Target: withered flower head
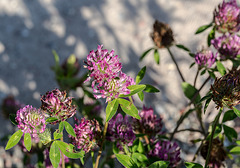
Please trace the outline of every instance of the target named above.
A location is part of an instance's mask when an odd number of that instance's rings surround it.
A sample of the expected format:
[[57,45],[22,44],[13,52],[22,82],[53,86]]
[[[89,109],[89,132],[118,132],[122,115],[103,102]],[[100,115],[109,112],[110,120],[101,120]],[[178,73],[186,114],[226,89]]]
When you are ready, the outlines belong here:
[[156,20],[153,25],[153,31],[150,35],[155,45],[159,48],[165,48],[169,47],[173,44],[174,40],[172,29],[170,28],[168,24],[165,24]]
[[233,106],[240,104],[240,69],[238,70],[233,70],[231,71],[227,74],[219,78],[216,78],[216,79],[214,83],[211,87],[211,90],[213,95],[212,97],[217,106],[217,108],[222,107],[223,107],[223,105],[230,107],[228,108],[233,108]]
[[[227,155],[223,147],[223,143],[217,138],[215,139],[213,139],[212,148],[211,153],[210,151],[210,156],[209,165],[210,165],[215,168],[220,168],[223,164],[222,162],[224,161]],[[202,148],[201,149],[201,154],[204,159],[208,158],[207,157],[208,150],[209,146],[209,141],[205,141]]]

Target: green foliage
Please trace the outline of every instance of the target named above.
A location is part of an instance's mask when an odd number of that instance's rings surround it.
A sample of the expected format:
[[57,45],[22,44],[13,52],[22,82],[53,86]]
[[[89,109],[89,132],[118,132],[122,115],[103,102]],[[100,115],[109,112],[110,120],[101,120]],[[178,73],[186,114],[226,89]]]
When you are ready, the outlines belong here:
[[60,151],[58,146],[56,142],[53,142],[50,148],[49,155],[50,160],[54,168],[58,168],[58,166],[60,162]]
[[138,168],[138,167],[131,157],[127,155],[121,154],[116,154],[117,159],[121,164],[127,168]]
[[[193,86],[190,84],[186,82],[183,82],[182,84],[182,88],[185,95],[189,100],[193,99],[193,97],[197,91],[197,89]],[[198,93],[194,101],[195,103],[199,102],[201,98],[199,94]]]
[[154,53],[154,59],[157,64],[161,63],[160,62],[160,56],[157,48],[156,50],[155,48]]
[[135,79],[137,85],[138,84],[139,84],[143,78],[145,74],[146,70],[146,66],[144,66],[138,73],[137,77],[136,75],[136,81]]
[[188,48],[181,44],[177,44],[176,47],[177,47],[184,50],[185,51],[190,52],[190,50]]
[[153,163],[147,168],[168,168],[169,162],[165,161],[157,161]]
[[229,121],[234,120],[237,116],[234,112],[233,110],[229,110],[225,112],[223,118],[222,122],[224,123],[225,122]]
[[226,74],[226,70],[222,63],[219,61],[216,62],[218,71],[222,76]]
[[153,86],[148,84],[145,84],[146,88],[144,90],[145,92],[152,93],[160,92],[160,90],[159,90]]
[[58,130],[57,130],[53,133],[54,137],[54,140],[60,139],[63,135],[61,132],[60,134]]
[[132,157],[131,155],[133,161],[137,164],[138,167],[146,167],[148,163],[148,159],[145,154],[139,153],[132,153]]
[[19,124],[16,122],[16,114],[9,114],[9,118],[13,125],[14,123],[15,126]]
[[199,27],[195,33],[196,34],[197,34],[201,33],[209,28],[213,25],[213,23],[209,23],[211,24],[200,26],[202,27]]
[[64,125],[67,132],[69,134],[74,137],[76,137],[75,131],[74,130],[72,126],[66,121],[64,121]]
[[240,112],[237,108],[233,107],[233,110],[236,115],[240,118]]
[[59,124],[59,128],[58,129],[60,133],[63,131],[64,127],[64,122],[62,120]]
[[230,142],[232,142],[233,138],[236,139],[237,139],[238,135],[236,131],[234,131],[236,130],[232,128],[227,126],[228,125],[223,124],[224,133]]
[[147,50],[142,54],[141,58],[140,56],[140,61],[142,61],[145,56],[152,50],[155,48],[151,48]]
[[133,95],[144,90],[146,87],[146,85],[132,85],[128,86],[129,91],[130,89],[130,94],[124,95],[125,94],[120,94],[119,97],[128,97]]
[[137,109],[133,103],[128,101],[128,100],[123,99],[119,98],[118,101],[123,111],[127,114],[135,118],[140,119],[142,118],[138,115],[138,111]]
[[230,150],[230,152],[231,154],[240,155],[240,146],[236,146]]
[[55,142],[60,150],[64,153],[63,154],[69,158],[74,159],[83,158],[84,156],[84,151],[76,152],[74,152],[74,146],[70,144],[64,143],[66,142],[59,141],[55,141]]
[[5,148],[5,150],[11,149],[13,147],[19,142],[23,134],[22,130],[19,130],[17,131],[12,135],[7,143],[7,144]]
[[24,136],[24,145],[29,152],[31,149],[32,144],[31,137],[30,133],[25,133]]
[[119,105],[118,100],[119,99],[115,99],[110,102],[108,102],[108,104],[106,108],[106,121],[108,122],[116,113]]
[[46,119],[46,122],[53,122],[58,120],[58,119],[54,117],[50,117]]
[[208,35],[207,42],[207,43],[210,48],[211,44],[211,40],[215,38],[215,27],[213,27],[213,28]]
[[197,163],[185,162],[185,164],[186,168],[203,168],[203,166]]

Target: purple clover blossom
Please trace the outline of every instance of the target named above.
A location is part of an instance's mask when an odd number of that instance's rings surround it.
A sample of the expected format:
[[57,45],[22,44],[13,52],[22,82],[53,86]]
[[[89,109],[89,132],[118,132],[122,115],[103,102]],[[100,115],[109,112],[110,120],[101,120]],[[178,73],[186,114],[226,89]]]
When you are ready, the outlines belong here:
[[207,49],[202,49],[202,50],[196,53],[195,56],[195,62],[201,67],[205,67],[209,68],[215,63],[216,57],[212,51]]
[[74,137],[70,135],[69,136],[71,139],[73,144],[77,146],[77,148],[82,149],[87,153],[88,152],[91,150],[92,150],[98,145],[97,142],[99,141],[101,132],[99,124],[96,120],[87,120],[84,118],[82,118],[80,122],[78,119],[74,119],[76,120],[78,124],[75,124],[75,128],[74,129],[76,136],[77,137]]
[[157,118],[156,114],[155,116],[154,113],[154,112],[152,108],[149,108],[143,107],[143,109],[139,114],[141,118],[140,120],[133,118],[133,127],[135,132],[140,133],[146,134],[151,137],[152,137],[163,134],[164,133],[162,129],[163,127],[162,118]]
[[213,45],[218,51],[222,60],[231,59],[237,58],[236,57],[239,53],[240,55],[240,37],[237,35],[224,35],[222,36],[211,41],[211,42]]
[[240,30],[240,9],[238,5],[237,4],[236,0],[230,0],[229,2],[225,2],[225,0],[224,0],[222,4],[219,4],[218,9],[215,9],[214,14],[214,19],[216,30],[221,33],[227,33],[225,32],[234,33]]
[[76,109],[75,105],[72,105],[72,97],[66,97],[66,91],[61,91],[57,89],[55,89],[50,92],[48,92],[44,95],[41,98],[42,105],[41,107],[46,113],[48,117],[52,117],[57,118],[57,121],[51,122],[51,124],[55,124],[61,121],[65,121],[67,119],[71,117],[76,113]]
[[115,117],[110,120],[108,125],[107,132],[107,139],[113,142],[116,142],[116,147],[117,145],[118,149],[123,150],[123,145],[132,146],[133,142],[135,139],[136,138],[134,132],[133,134],[133,130],[132,126],[129,121],[129,117],[127,116],[123,117],[120,113],[115,116]]
[[42,133],[44,132],[46,127],[45,122],[45,117],[41,110],[39,109],[37,109],[31,106],[28,105],[18,110],[16,116],[16,120],[18,124],[18,128],[22,130],[24,134],[25,133],[30,133],[34,139],[35,138],[38,137],[38,133]]
[[160,160],[169,161],[170,163],[169,167],[176,167],[176,166],[179,162],[181,160],[180,155],[180,149],[178,145],[174,142],[173,144],[169,141],[157,141],[154,146],[152,150],[151,149],[148,155],[150,157],[156,157],[160,159]]
[[107,49],[102,49],[103,45],[99,45],[97,51],[91,51],[87,57],[86,65],[85,68],[86,68],[90,71],[90,75],[85,82],[90,80],[93,79],[92,83],[91,85],[95,94],[95,98],[106,98],[106,101],[110,101],[117,98],[121,94],[125,94],[125,95],[130,93],[130,91],[127,87],[135,84],[134,80],[132,78],[121,71],[122,65],[119,61],[118,55],[114,56],[114,52],[113,50],[109,53]]

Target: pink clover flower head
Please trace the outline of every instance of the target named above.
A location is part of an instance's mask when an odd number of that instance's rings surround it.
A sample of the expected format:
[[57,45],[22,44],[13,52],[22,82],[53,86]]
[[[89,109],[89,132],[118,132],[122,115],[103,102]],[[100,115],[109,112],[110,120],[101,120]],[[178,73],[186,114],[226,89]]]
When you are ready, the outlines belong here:
[[223,3],[218,5],[218,9],[215,9],[214,14],[214,20],[215,26],[217,31],[221,33],[227,33],[225,32],[233,33],[238,32],[240,29],[240,8],[237,4],[236,0],[230,0],[229,2],[225,2],[225,0],[223,2]]
[[213,45],[218,51],[222,60],[231,59],[237,58],[236,57],[239,53],[240,55],[240,37],[237,35],[224,35],[220,37],[212,40],[211,42]]
[[106,98],[107,102],[112,100],[118,98],[120,94],[124,94],[125,95],[130,93],[130,91],[127,87],[135,84],[134,79],[127,75],[121,71],[122,66],[117,55],[115,57],[113,49],[109,54],[107,49],[102,49],[103,45],[99,46],[98,47],[97,51],[91,51],[87,58],[87,60],[85,68],[86,68],[90,71],[90,75],[89,76],[85,82],[88,81],[93,80],[91,85],[95,94],[95,98],[99,99],[100,98]]
[[205,67],[209,68],[215,63],[216,59],[216,57],[212,51],[208,49],[202,49],[202,50],[196,53],[195,56],[195,62],[201,67]]
[[151,137],[152,137],[163,134],[164,133],[163,128],[162,118],[157,118],[156,114],[155,116],[152,108],[147,108],[144,106],[142,111],[139,114],[139,116],[142,118],[139,120],[133,117],[133,127],[135,132],[139,133],[146,134]]
[[74,132],[75,130],[76,137],[74,137],[70,135],[68,136],[71,138],[73,145],[76,145],[78,149],[83,149],[86,153],[92,150],[98,146],[97,142],[99,142],[101,131],[98,121],[94,120],[87,120],[84,118],[82,118],[80,122],[78,119],[74,119],[78,122],[75,125]]
[[116,146],[117,146],[119,150],[123,150],[123,145],[132,146],[133,142],[134,141],[136,137],[133,131],[132,125],[131,125],[129,121],[129,117],[127,116],[123,117],[120,113],[113,118],[109,121],[107,132],[107,138],[109,141],[116,142]]
[[66,91],[60,91],[59,89],[55,89],[50,92],[48,92],[44,95],[41,98],[42,105],[41,107],[46,113],[47,117],[53,117],[57,118],[57,121],[52,122],[49,124],[55,124],[61,121],[65,121],[67,119],[71,117],[76,113],[76,109],[75,105],[72,105],[72,97],[66,97]]
[[41,110],[39,109],[37,109],[31,106],[28,105],[18,110],[16,116],[16,120],[18,124],[18,128],[22,130],[24,134],[25,133],[29,133],[31,134],[33,138],[37,138],[39,133],[43,133],[44,132],[46,127],[45,122],[45,117]]
[[168,161],[170,162],[169,167],[176,167],[180,160],[181,160],[180,155],[180,147],[175,143],[176,142],[172,143],[169,141],[157,141],[154,145],[152,149],[150,151],[148,155],[150,157],[156,157],[160,159],[161,160]]

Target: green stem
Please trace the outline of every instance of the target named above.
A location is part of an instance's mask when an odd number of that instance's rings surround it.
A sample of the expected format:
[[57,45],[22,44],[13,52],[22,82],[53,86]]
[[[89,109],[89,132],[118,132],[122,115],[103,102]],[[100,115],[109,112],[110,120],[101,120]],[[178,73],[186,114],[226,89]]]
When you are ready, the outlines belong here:
[[194,87],[196,87],[196,83],[199,73],[200,69],[198,68],[194,81]]
[[[65,168],[65,162],[64,155],[61,150],[62,165],[62,168]],[[63,142],[65,142],[63,140],[63,136],[59,139]],[[61,134],[63,135],[63,131]]]
[[94,155],[94,151],[91,151],[91,155],[93,164],[93,168],[95,167],[95,162]]
[[182,74],[176,61],[174,57],[174,56],[170,50],[170,48],[167,48],[168,51],[173,61],[176,66],[178,72],[183,82],[185,82],[185,80]]
[[94,168],[98,168],[100,157],[101,159],[101,156],[103,148],[106,135],[108,124],[108,122],[106,122],[104,128],[102,142],[99,150],[98,153],[96,160],[96,162]]
[[221,108],[213,123],[211,137],[210,138],[208,150],[207,156],[205,164],[205,168],[207,168],[207,167],[209,163],[211,150],[212,148],[212,143],[214,135],[216,128],[217,125],[220,117],[223,110],[223,108]]

